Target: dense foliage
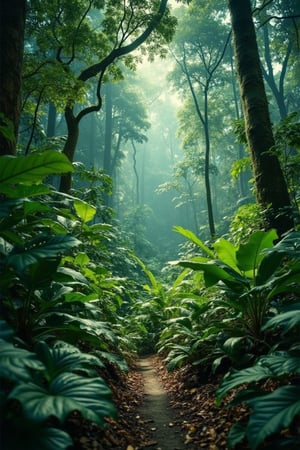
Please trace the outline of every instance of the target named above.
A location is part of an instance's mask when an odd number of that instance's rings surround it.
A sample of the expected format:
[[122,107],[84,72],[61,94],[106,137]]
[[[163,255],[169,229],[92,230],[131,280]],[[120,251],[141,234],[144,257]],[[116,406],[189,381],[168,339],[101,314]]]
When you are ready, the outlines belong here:
[[[232,405],[246,403],[249,413],[248,421],[235,424],[228,437],[228,448],[244,443],[253,448],[299,448],[299,342],[300,310],[299,159],[300,141],[298,72],[299,66],[299,11],[296,2],[253,2],[253,17],[270,104],[272,145],[261,152],[279,161],[292,205],[278,211],[296,225],[283,235],[273,228],[264,228],[270,205],[256,202],[259,175],[252,176],[250,143],[238,95],[227,10],[220,1],[181,2],[174,19],[165,1],[136,1],[68,0],[53,2],[28,1],[23,73],[23,99],[17,156],[6,156],[7,148],[0,148],[0,207],[0,425],[3,450],[22,448],[45,450],[64,449],[73,443],[64,425],[73,411],[104,428],[106,417],[117,417],[117,405],[113,405],[109,376],[117,370],[126,372],[132,357],[158,351],[171,371],[188,364],[194,367],[204,383],[211,378],[221,380],[215,397],[219,405],[230,395]],[[136,88],[137,80],[132,74],[146,53],[152,63],[156,54],[167,57],[167,44],[171,44],[172,70],[169,78],[178,98],[168,101],[169,92],[159,74]],[[0,135],[16,148],[15,125],[0,110]],[[176,139],[175,106],[179,107],[178,128],[181,150]],[[177,223],[173,239],[163,229]],[[61,187],[67,173],[73,184]],[[183,213],[176,215],[172,206],[172,199]],[[158,200],[157,191],[169,197]],[[177,259],[165,265],[170,255]],[[177,34],[171,43],[178,20]],[[269,187],[277,186],[272,178]]]

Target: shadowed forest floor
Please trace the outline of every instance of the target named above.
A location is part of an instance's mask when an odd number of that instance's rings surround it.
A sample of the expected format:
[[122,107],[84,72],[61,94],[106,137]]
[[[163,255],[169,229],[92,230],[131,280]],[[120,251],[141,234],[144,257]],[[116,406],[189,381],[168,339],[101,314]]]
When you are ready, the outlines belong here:
[[[74,412],[68,420],[68,430],[75,443],[74,450],[140,450],[144,449],[155,450],[227,450],[226,437],[232,424],[236,421],[247,416],[247,410],[242,406],[229,409],[217,407],[215,403],[215,391],[218,385],[217,381],[203,383],[199,378],[198,371],[193,367],[187,367],[171,372],[167,372],[161,359],[157,355],[138,360],[128,375],[120,374],[112,370],[109,374],[105,374],[110,381],[115,403],[118,409],[118,420],[107,419],[107,428],[104,432],[97,426],[84,419]],[[244,450],[248,448],[245,443],[236,449]]]

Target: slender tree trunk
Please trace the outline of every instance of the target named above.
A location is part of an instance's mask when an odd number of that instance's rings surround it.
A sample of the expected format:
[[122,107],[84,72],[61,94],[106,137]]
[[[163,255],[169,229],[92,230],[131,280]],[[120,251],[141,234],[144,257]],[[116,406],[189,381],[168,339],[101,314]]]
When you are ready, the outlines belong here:
[[199,233],[199,225],[197,215],[197,209],[195,203],[193,188],[187,177],[185,179],[189,195],[190,200],[191,208],[192,213],[194,222],[194,229],[195,233]]
[[270,45],[270,40],[268,28],[268,25],[264,25],[263,29],[264,47],[264,57],[266,64],[266,69],[262,66],[263,75],[271,90],[274,96],[274,98],[277,104],[281,119],[286,118],[288,114],[287,107],[285,103],[284,86],[284,81],[287,71],[288,64],[289,58],[291,54],[292,48],[292,41],[288,42],[286,54],[282,62],[282,66],[278,86],[277,86],[275,78],[274,71],[272,63]]
[[54,104],[55,103],[49,102],[48,112],[47,131],[47,137],[53,137],[55,136],[56,126],[56,108]]
[[[105,134],[104,151],[104,155],[103,168],[107,175],[112,176],[112,117],[112,88],[111,83],[107,83],[105,87]],[[105,198],[105,202],[107,206],[111,206],[110,198],[106,193]]]
[[4,119],[7,119],[11,122],[15,138],[14,140],[9,139],[0,133],[0,155],[10,154],[14,155],[16,152],[16,143],[18,132],[20,113],[21,97],[22,75],[23,50],[24,44],[24,35],[26,8],[26,0],[1,0],[0,5],[0,113],[4,115]]
[[[72,162],[74,161],[74,157],[79,135],[79,120],[74,116],[72,107],[67,107],[65,110],[65,118],[66,120],[68,133],[66,142],[64,146],[63,152],[68,158]],[[72,177],[71,173],[67,173],[61,177],[59,191],[67,193],[71,189]]]
[[139,184],[140,186],[139,180],[139,176],[137,168],[137,159],[136,161],[137,150],[133,140],[131,142],[133,149],[133,167],[135,176],[136,186],[136,195],[135,202],[136,206],[139,206],[140,202],[140,189]]
[[214,219],[212,198],[210,178],[210,137],[209,130],[208,107],[208,85],[204,93],[204,120],[203,124],[205,135],[205,180],[206,196],[208,215],[208,219],[210,234],[213,239],[215,236],[215,226]]
[[228,0],[231,17],[236,63],[244,113],[247,140],[251,155],[255,180],[257,201],[265,209],[265,228],[276,228],[280,236],[294,226],[291,214],[291,204],[285,180],[277,157],[272,150],[274,146],[274,140],[260,63],[255,31],[252,16],[250,0]]

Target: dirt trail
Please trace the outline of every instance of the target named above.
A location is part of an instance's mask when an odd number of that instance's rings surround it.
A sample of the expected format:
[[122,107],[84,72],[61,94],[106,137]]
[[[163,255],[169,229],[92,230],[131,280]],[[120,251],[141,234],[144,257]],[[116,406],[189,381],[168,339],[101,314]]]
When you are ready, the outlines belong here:
[[163,388],[156,374],[151,357],[138,360],[138,369],[142,372],[144,380],[144,393],[145,395],[143,404],[140,410],[140,416],[144,421],[149,423],[149,429],[153,431],[153,445],[149,446],[151,449],[158,450],[182,450],[186,448],[180,435],[180,429],[175,423],[176,419],[175,415],[170,406],[167,393]]

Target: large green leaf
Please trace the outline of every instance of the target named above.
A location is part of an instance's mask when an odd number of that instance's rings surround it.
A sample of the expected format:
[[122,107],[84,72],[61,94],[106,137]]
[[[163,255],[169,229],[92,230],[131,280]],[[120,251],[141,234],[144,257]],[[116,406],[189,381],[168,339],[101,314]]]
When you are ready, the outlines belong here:
[[47,175],[54,174],[60,174],[74,171],[72,164],[64,154],[49,150],[42,153],[34,153],[27,156],[14,157],[8,156],[2,156],[0,160],[0,193],[1,191],[1,185],[23,183],[27,184],[28,183],[32,184],[41,182]]
[[16,185],[10,185],[2,183],[1,185],[0,183],[0,192],[4,194],[9,198],[18,198],[33,197],[47,194],[51,194],[53,192],[50,188],[45,185],[42,184],[38,185],[26,185],[22,184]]
[[77,214],[84,223],[91,221],[94,217],[96,213],[96,208],[88,203],[78,199],[75,199],[73,205],[74,203],[74,207]]
[[284,258],[284,254],[278,252],[274,250],[267,253],[261,262],[258,269],[256,277],[256,283],[257,285],[261,285],[265,284],[268,280],[274,278],[274,276],[281,263],[282,259]]
[[114,416],[116,412],[111,400],[111,391],[101,378],[87,378],[71,373],[60,373],[48,386],[40,386],[31,382],[19,385],[14,388],[9,395],[9,398],[17,399],[21,402],[25,416],[30,420],[37,422],[42,422],[46,420],[51,416],[56,416],[62,423],[72,411],[77,410],[85,417],[99,424],[104,425],[104,416]]
[[65,372],[71,372],[77,370],[85,370],[86,367],[97,366],[103,368],[104,366],[102,362],[95,356],[89,354],[83,353],[78,349],[76,347],[64,342],[57,342],[53,348],[51,348],[44,342],[40,342],[34,347],[39,358],[44,364],[46,369],[45,373],[48,380],[52,380],[59,374]]
[[174,230],[182,235],[198,246],[203,252],[209,256],[209,257],[214,258],[215,256],[212,250],[211,250],[191,231],[180,226],[174,226]]
[[35,263],[39,260],[45,258],[54,258],[62,255],[68,250],[80,244],[81,242],[73,236],[65,235],[40,235],[25,244],[15,246],[7,258],[8,264],[14,266],[20,273],[27,266]]
[[86,340],[87,335],[95,336],[98,340],[98,346],[99,344],[99,337],[101,337],[105,342],[109,341],[114,344],[117,344],[116,336],[112,329],[110,324],[107,322],[92,320],[75,316],[70,314],[57,312],[50,312],[49,314],[45,314],[44,318],[49,326],[54,330],[59,331],[61,330],[66,332],[66,336],[70,333],[77,331],[79,338],[81,333],[81,339]]
[[235,271],[240,272],[239,268],[237,266],[237,262],[236,255],[237,249],[232,243],[228,241],[223,238],[219,238],[213,245],[215,249],[218,256],[218,259],[227,265],[235,270]]
[[215,285],[218,281],[222,280],[222,281],[226,279],[231,278],[229,274],[222,268],[217,265],[215,261],[203,262],[199,260],[201,258],[192,258],[189,260],[181,260],[176,263],[183,267],[191,269],[195,271],[201,271],[205,272],[205,277],[206,287]]
[[300,291],[300,262],[298,261],[290,266],[286,273],[279,277],[273,278],[273,280],[270,280],[272,288],[268,295],[269,299],[283,293],[291,293],[293,292],[299,295]]
[[253,411],[251,415],[247,428],[247,437],[251,447],[254,450],[269,436],[282,430],[289,427],[293,421],[296,415],[300,413],[300,386],[294,385],[281,386],[273,392],[264,396],[260,396],[259,398],[250,400],[247,402]]
[[289,233],[284,237],[284,238],[280,240],[280,242],[276,244],[275,248],[276,250],[284,253],[284,254],[293,258],[300,258],[300,232],[298,231],[293,231]]
[[283,313],[277,315],[267,321],[262,328],[263,331],[269,328],[274,327],[280,327],[282,330],[282,334],[285,334],[293,328],[295,327],[299,327],[300,325],[300,305],[298,304],[297,304],[290,310]]
[[239,422],[236,422],[231,428],[228,435],[227,439],[228,443],[228,448],[230,449],[234,449],[236,445],[242,441],[245,437],[245,426]]
[[267,367],[258,365],[254,365],[256,366],[246,368],[242,370],[232,372],[225,376],[222,381],[217,391],[217,398],[218,404],[226,394],[231,390],[238,386],[243,384],[247,384],[268,378],[272,376],[272,371]]
[[279,377],[283,375],[292,374],[300,374],[300,357],[285,351],[281,351],[272,354],[261,357],[259,361],[261,365],[269,367],[272,372],[273,376]]
[[272,248],[274,245],[274,241],[279,237],[274,229],[272,229],[266,232],[262,231],[258,231],[252,234],[249,239],[248,242],[240,246],[236,254],[238,266],[241,271],[251,273],[254,278],[255,272],[257,270],[260,263],[264,259],[265,255],[262,251],[268,248]]
[[31,377],[29,369],[42,370],[45,368],[41,361],[38,360],[35,354],[30,352],[25,349],[19,348],[10,343],[1,340],[0,345],[0,377],[9,379],[18,382],[23,381],[27,381],[31,379]]

